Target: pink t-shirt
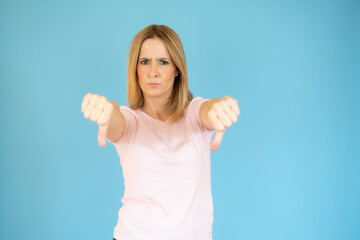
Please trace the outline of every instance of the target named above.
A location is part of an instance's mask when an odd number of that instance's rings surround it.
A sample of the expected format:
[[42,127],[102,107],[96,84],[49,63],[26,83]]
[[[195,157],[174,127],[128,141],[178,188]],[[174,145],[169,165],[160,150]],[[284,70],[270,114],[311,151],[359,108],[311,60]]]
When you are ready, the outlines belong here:
[[126,118],[126,127],[123,137],[117,142],[113,143],[119,155],[124,177],[125,192],[121,200],[123,204],[118,213],[118,221],[114,231],[114,237],[118,240],[212,240],[213,202],[211,190],[210,163],[210,144],[214,131],[210,131],[200,122],[199,110],[202,103],[207,100],[200,97],[195,97],[185,110],[184,116],[179,122],[172,124],[155,119],[138,109],[133,110],[125,106],[120,106],[120,110]]

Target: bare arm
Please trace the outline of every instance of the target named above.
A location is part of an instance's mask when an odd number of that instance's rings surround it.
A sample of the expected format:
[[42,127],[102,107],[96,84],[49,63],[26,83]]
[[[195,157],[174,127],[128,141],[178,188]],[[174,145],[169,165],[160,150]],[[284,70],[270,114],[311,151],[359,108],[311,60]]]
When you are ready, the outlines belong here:
[[100,147],[105,147],[106,143],[106,138],[113,142],[119,141],[123,135],[126,125],[126,121],[124,116],[121,112],[119,107],[117,103],[107,100],[106,97],[97,95],[98,94],[87,93],[84,97],[81,108],[81,110],[84,114],[84,117],[92,121],[97,123],[99,127],[98,138],[98,142]]
[[212,127],[210,119],[208,114],[210,105],[212,100],[208,100],[208,101],[203,102],[200,107],[199,114],[200,115],[200,119],[203,125],[209,130],[216,130],[214,129],[216,128]]
[[113,113],[109,125],[107,129],[106,136],[110,141],[115,142],[119,141],[123,135],[126,127],[126,121],[124,116],[121,112],[117,103],[113,102],[111,102],[114,108]]

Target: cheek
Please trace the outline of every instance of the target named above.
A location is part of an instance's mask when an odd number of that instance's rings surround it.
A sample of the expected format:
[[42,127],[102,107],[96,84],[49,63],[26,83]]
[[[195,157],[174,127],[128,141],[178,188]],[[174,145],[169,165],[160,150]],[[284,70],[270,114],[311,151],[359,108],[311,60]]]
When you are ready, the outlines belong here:
[[145,74],[145,72],[141,67],[137,67],[137,74],[140,79],[142,79]]
[[137,69],[137,73],[138,79],[140,86],[144,87],[143,86],[146,81],[146,72],[143,68],[139,67]]
[[172,81],[174,77],[175,71],[174,69],[166,69],[162,74],[166,80],[171,81]]

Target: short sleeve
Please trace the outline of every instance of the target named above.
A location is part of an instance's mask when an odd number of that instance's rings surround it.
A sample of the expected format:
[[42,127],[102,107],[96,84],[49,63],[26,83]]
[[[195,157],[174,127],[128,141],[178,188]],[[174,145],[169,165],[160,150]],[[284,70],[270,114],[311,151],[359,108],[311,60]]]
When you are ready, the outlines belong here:
[[200,108],[203,103],[210,100],[211,99],[205,99],[201,97],[197,97],[193,99],[189,105],[188,114],[188,124],[193,125],[195,125],[195,129],[193,126],[193,128],[196,133],[198,129],[204,136],[207,143],[211,143],[211,138],[215,130],[211,130],[207,129],[205,125],[201,122],[200,117]]
[[113,143],[120,157],[123,156],[123,153],[127,146],[128,146],[135,136],[136,131],[138,127],[138,120],[136,115],[134,111],[130,108],[126,106],[119,106],[120,110],[123,115],[124,115],[126,123],[125,129],[123,135],[117,142],[112,142],[110,139],[106,139],[111,143]]

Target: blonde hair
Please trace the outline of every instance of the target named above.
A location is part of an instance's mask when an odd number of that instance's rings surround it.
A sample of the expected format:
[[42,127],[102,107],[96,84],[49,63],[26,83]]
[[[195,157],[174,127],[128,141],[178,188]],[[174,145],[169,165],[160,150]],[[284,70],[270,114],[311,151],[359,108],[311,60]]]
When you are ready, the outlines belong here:
[[185,56],[182,44],[180,39],[176,32],[167,26],[163,25],[155,25],[153,24],[143,29],[132,39],[128,62],[128,98],[129,108],[135,110],[144,106],[144,97],[138,80],[137,71],[137,67],[141,46],[146,39],[153,38],[159,38],[163,41],[169,52],[171,59],[179,73],[177,77],[175,77],[172,94],[166,106],[164,106],[165,114],[170,117],[168,121],[170,123],[175,123],[183,117],[185,109],[193,98],[192,94],[188,87],[188,80],[186,62]]

